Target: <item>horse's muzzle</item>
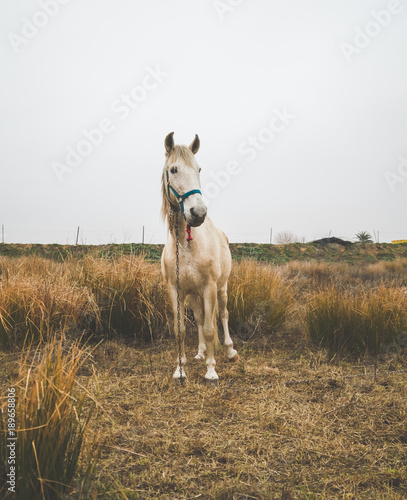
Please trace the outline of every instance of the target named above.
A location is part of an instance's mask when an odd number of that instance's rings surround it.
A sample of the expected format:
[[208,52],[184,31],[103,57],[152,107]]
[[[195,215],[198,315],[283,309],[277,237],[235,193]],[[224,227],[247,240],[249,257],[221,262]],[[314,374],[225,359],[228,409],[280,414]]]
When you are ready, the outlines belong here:
[[201,225],[204,221],[207,214],[207,211],[205,206],[201,207],[197,208],[191,207],[188,219],[188,223],[193,227],[197,227]]
[[191,215],[190,220],[188,220],[189,225],[192,227],[197,227],[201,225],[204,221],[206,216],[206,214],[203,216],[197,216]]

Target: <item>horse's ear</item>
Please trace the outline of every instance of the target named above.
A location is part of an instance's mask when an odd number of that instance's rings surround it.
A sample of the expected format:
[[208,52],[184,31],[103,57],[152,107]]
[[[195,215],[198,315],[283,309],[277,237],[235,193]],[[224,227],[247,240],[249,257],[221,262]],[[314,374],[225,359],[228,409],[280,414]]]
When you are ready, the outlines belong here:
[[200,140],[198,136],[199,135],[195,135],[195,137],[193,141],[189,147],[193,153],[194,154],[196,154],[198,152],[200,145]]
[[173,138],[174,132],[172,132],[168,134],[165,139],[165,147],[167,156],[170,155],[174,148],[174,140]]

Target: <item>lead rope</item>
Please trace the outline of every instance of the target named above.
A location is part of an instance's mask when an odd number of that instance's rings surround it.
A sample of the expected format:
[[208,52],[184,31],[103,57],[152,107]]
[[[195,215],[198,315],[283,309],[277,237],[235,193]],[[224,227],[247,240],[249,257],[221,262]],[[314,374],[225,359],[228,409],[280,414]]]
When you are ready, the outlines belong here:
[[170,215],[170,230],[171,232],[175,224],[176,244],[176,281],[177,303],[177,317],[178,339],[178,354],[179,358],[180,380],[182,386],[184,382],[182,363],[181,335],[180,331],[181,329],[181,322],[180,299],[180,289],[179,266],[179,225],[178,216],[176,212],[171,208]]

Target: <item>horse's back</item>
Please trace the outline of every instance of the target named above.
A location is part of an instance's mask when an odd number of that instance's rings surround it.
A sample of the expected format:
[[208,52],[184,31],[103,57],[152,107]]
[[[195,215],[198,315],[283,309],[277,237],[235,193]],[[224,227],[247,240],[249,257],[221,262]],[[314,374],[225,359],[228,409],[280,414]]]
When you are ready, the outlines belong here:
[[229,245],[229,241],[226,235],[223,231],[218,228],[216,228],[219,235],[219,237],[221,245],[222,252],[224,253],[225,257],[230,263],[231,265],[231,254]]
[[223,288],[226,284],[230,274],[232,261],[228,238],[224,232],[215,226],[216,231],[218,236],[219,244],[219,257],[221,272],[217,283],[219,288]]

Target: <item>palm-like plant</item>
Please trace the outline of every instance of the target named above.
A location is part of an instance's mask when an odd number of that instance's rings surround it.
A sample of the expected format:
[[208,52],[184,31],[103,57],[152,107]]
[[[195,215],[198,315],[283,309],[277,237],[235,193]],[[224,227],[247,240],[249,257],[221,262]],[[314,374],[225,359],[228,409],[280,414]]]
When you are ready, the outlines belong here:
[[368,244],[374,243],[373,242],[371,234],[366,231],[361,231],[354,236],[357,238],[357,243]]

